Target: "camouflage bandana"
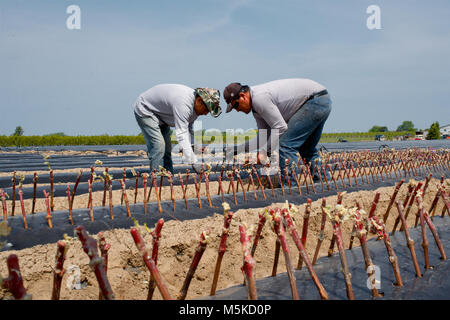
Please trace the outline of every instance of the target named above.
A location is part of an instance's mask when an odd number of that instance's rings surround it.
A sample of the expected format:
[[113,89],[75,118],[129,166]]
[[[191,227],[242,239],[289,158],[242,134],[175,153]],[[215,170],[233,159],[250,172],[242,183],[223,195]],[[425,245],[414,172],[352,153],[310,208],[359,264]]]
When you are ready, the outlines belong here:
[[210,88],[196,88],[195,91],[196,94],[201,97],[207,108],[210,112],[213,117],[218,117],[222,112],[220,105],[220,94],[219,90]]

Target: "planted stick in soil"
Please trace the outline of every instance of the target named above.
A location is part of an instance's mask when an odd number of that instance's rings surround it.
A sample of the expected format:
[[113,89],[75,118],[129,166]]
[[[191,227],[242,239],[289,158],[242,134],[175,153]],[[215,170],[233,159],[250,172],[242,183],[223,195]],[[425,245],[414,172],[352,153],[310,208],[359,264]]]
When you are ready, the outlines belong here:
[[[318,290],[322,300],[328,300],[328,294],[319,280],[313,268],[313,264],[311,262],[301,241],[297,231],[290,216],[288,209],[283,209],[282,212],[287,225],[287,230],[291,235],[304,262],[312,279]],[[321,205],[325,206],[323,201]]]
[[[416,197],[417,193],[422,185],[422,182],[418,182],[418,183],[415,189],[414,190],[413,194],[411,198],[407,208],[406,211],[405,216],[405,220],[406,220],[408,216],[413,204]],[[399,230],[403,231],[403,227]]]
[[[90,178],[88,182],[89,183],[90,181],[91,185],[93,183],[94,171],[94,167],[92,166],[90,167],[91,171],[90,174]],[[91,203],[92,199],[93,198],[89,198],[88,201],[87,208],[90,208]]]
[[16,254],[12,254],[8,256],[6,263],[7,262],[9,274],[8,278],[2,278],[2,280],[0,276],[0,281],[1,287],[10,291],[16,300],[31,300],[31,295],[27,293],[25,288],[23,284],[23,279],[20,270],[18,258]]
[[299,179],[295,171],[293,166],[291,166],[290,169],[291,169],[291,173],[294,177],[297,185],[299,194],[302,195],[301,187]]
[[[123,168],[123,173],[122,180],[125,185],[126,185],[126,168]],[[121,205],[123,205],[124,198],[124,194],[122,192],[121,197]]]
[[181,176],[181,173],[178,173],[178,177],[179,177],[180,184],[183,194],[183,198],[185,202],[186,210],[189,210],[188,201],[187,202],[186,192],[183,182],[183,180]]
[[24,224],[24,228],[27,229],[28,229],[27,221],[26,216],[25,208],[24,204],[23,197],[22,185],[20,183],[19,188],[19,196],[21,208],[22,215]]
[[[209,173],[205,173],[205,184],[207,197],[209,205],[209,207],[212,207],[212,203],[210,195],[209,182]],[[243,189],[244,193],[244,198],[245,196],[245,192]]]
[[[108,252],[111,246],[110,244],[106,243],[103,232],[99,232],[97,236],[98,238],[98,242],[101,255],[101,259],[102,258],[104,262],[105,274],[107,274],[108,260]],[[101,290],[99,292],[99,300],[104,300],[103,297]]]
[[345,253],[342,236],[340,225],[340,223],[336,221],[332,221],[333,225],[333,231],[336,237],[336,240],[340,256],[341,263],[346,285],[347,295],[348,299],[353,300],[355,299],[352,286],[351,279],[351,275],[349,271],[348,264],[345,254]]
[[148,175],[149,174],[145,173],[142,175],[143,183],[143,200],[144,212],[144,216],[148,215],[147,214],[147,189]]
[[274,188],[271,178],[271,176],[270,175],[266,175],[266,181],[268,181],[272,192],[272,197],[275,197]]
[[16,181],[16,171],[13,172],[12,185],[12,201],[11,205],[12,205],[11,211],[11,215],[14,216],[15,214],[15,199]]
[[321,170],[323,174],[326,184],[328,192],[329,190],[330,192],[330,188],[327,175],[326,172],[326,170],[323,164],[321,167]]
[[255,168],[253,167],[252,166],[252,171],[255,175],[257,179],[259,187],[260,188],[263,195],[264,200],[266,200],[266,196],[265,194],[264,187],[261,182],[261,180]]
[[53,174],[53,170],[50,170],[50,202],[50,206],[52,213],[54,210],[54,189]]
[[43,191],[44,195],[46,204],[47,212],[46,219],[48,223],[49,227],[49,228],[53,228],[52,221],[52,216],[50,212],[49,196],[47,192],[44,189]]
[[429,244],[427,239],[425,226],[424,211],[422,199],[420,195],[416,199],[418,204],[419,210],[419,216],[421,229],[422,239],[422,246],[424,251],[425,269],[429,269],[431,268],[429,262],[429,252],[428,250]]
[[[367,274],[369,280],[371,284],[372,297],[380,297],[383,295],[378,292],[378,290],[376,286],[375,271],[373,263],[368,249],[366,236],[367,232],[361,220],[362,218],[359,210],[356,210],[356,219],[355,224],[356,230],[356,234],[360,242],[363,255]],[[369,219],[372,217],[370,215]],[[379,193],[376,194],[379,196]]]
[[[307,236],[308,232],[308,227],[309,219],[311,211],[311,206],[312,200],[308,198],[307,201],[305,208],[305,213],[303,217],[302,236],[301,241],[303,246],[306,247]],[[299,271],[302,267],[303,261],[303,257],[300,253],[298,260],[297,268]]]
[[[434,225],[429,217],[428,213],[424,210],[423,209],[422,214],[424,220],[428,225],[432,233],[435,240],[437,246],[440,252],[442,260],[446,260],[446,254],[443,246],[439,236]],[[418,198],[418,203],[421,203],[423,208],[423,201],[421,195],[420,195],[416,198]]]
[[314,193],[318,193],[317,192],[315,188],[313,178],[311,174],[310,166],[311,165],[307,164],[307,174],[310,180],[312,189]]
[[[162,210],[160,196],[159,194],[156,180],[155,171],[153,171],[152,174],[152,186],[153,186],[155,190],[155,194],[157,199],[158,209],[159,212],[162,213]],[[151,191],[150,189],[149,196],[150,196]]]
[[[243,185],[243,183],[240,176],[239,172],[236,173],[236,174],[238,181],[237,185],[239,186],[239,184],[241,185],[244,198],[244,201],[247,201],[245,189]],[[208,198],[209,200],[210,202],[210,198]],[[206,175],[205,178],[206,180]],[[208,195],[209,197],[209,192]],[[210,205],[211,207],[211,204]]]
[[[411,182],[408,186],[408,192],[407,196],[404,201],[402,205],[402,208],[406,207],[406,204],[407,206],[409,200],[412,195],[414,189],[414,185],[412,185]],[[393,228],[391,232],[392,236],[394,234],[399,223],[401,219],[400,216],[398,216],[395,221]]]
[[414,241],[410,236],[406,223],[406,222],[403,211],[403,206],[397,199],[396,204],[399,215],[400,220],[401,220],[404,227],[404,232],[407,243],[407,245],[411,253],[412,258],[417,277],[422,277],[422,275],[418,263],[414,246]]
[[172,175],[170,173],[167,177],[169,182],[171,194],[171,198],[173,205],[173,211],[176,212],[175,198],[174,194],[173,179]]
[[74,187],[72,193],[71,199],[70,208],[73,209],[73,205],[77,188],[78,185],[80,181],[82,174],[82,170],[80,170],[80,171],[75,182]]
[[442,211],[442,215],[440,216],[444,217],[445,213],[446,210],[448,214],[450,217],[450,202],[446,193],[446,192],[442,185],[441,188],[440,193],[442,198],[444,202],[444,206]]
[[[159,247],[159,243],[161,236],[161,231],[164,224],[164,219],[162,218],[160,219],[159,219],[155,226],[155,229],[151,232],[152,238],[152,246],[153,244],[152,253],[152,259],[154,262],[156,267],[157,264]],[[148,294],[147,296],[147,300],[151,300],[153,296],[154,291],[156,287],[156,283],[155,279],[152,274],[150,277]]]
[[257,229],[253,243],[251,251],[251,255],[254,256],[261,233],[263,228],[266,221],[266,219],[265,215],[260,213],[259,216],[258,226]]
[[229,175],[228,173],[228,175],[230,182],[231,187],[233,192],[233,196],[235,205],[237,205],[237,201],[235,189],[233,175],[231,172]]
[[177,300],[185,300],[185,299],[187,295],[190,284],[191,281],[194,275],[198,265],[204,252],[206,248],[208,239],[207,234],[209,232],[202,232],[201,234],[199,243],[195,251],[195,254],[189,269],[182,287],[177,297]]
[[386,222],[389,216],[390,211],[398,193],[400,188],[404,182],[405,180],[403,179],[397,183],[395,187],[395,189],[392,195],[386,211],[383,217],[383,223],[387,223]]
[[435,198],[434,198],[429,210],[428,211],[431,215],[431,219],[433,220],[436,208],[437,208],[437,204],[439,200],[441,192],[440,188],[436,193]]
[[[283,182],[281,178],[281,171],[282,170],[278,169],[278,176],[280,187],[281,188],[283,197],[285,197],[284,183]],[[255,200],[257,200],[256,195],[256,191],[255,194]],[[253,184],[253,179],[251,179],[251,180]],[[251,177],[251,172],[250,175]]]
[[129,207],[129,203],[125,187],[124,181],[122,180],[120,180],[122,191],[123,198],[125,202],[127,211],[128,217],[131,217],[130,209]]
[[[337,234],[333,233],[328,252],[328,257],[331,257],[333,253],[336,240],[336,235]],[[341,205],[342,203],[343,198],[343,194],[345,194],[345,192],[338,192],[337,195],[337,205]]]
[[218,178],[219,190],[220,193],[222,198],[222,202],[226,201],[224,199],[224,193],[222,183],[222,178],[219,176]]
[[51,300],[58,300],[60,299],[60,295],[61,285],[62,279],[65,272],[64,267],[64,262],[66,258],[66,253],[67,249],[65,241],[58,241],[57,244],[57,250],[55,260],[55,267],[53,270],[53,287]]
[[194,174],[194,184],[196,192],[197,199],[199,208],[200,208],[201,210],[202,206],[200,198],[199,187],[200,181],[198,185],[197,183],[196,174]]
[[105,207],[106,203],[106,199],[108,184],[108,173],[109,169],[107,168],[105,168],[105,172],[104,185],[104,190],[102,202],[102,206]]
[[104,261],[98,254],[97,241],[89,235],[83,226],[79,226],[75,228],[75,232],[80,241],[81,241],[83,250],[88,256],[90,260],[89,266],[93,271],[99,284],[100,290],[105,300],[113,300],[114,296],[113,292],[106,274],[106,270]]
[[[368,217],[369,219],[375,215],[376,208],[380,197],[380,192],[376,192]],[[359,226],[359,225],[355,223],[354,228],[350,240],[349,250],[350,249],[351,251],[354,239],[354,236],[357,235],[357,229]],[[360,208],[357,209],[360,210]],[[359,210],[358,213],[359,215]]]
[[272,277],[275,277],[277,273],[278,262],[279,260],[279,255],[281,247],[281,244],[279,239],[277,237],[275,247],[274,259],[272,271]]
[[286,268],[288,275],[293,300],[299,300],[298,289],[297,291],[296,281],[292,264],[290,256],[289,247],[286,240],[285,231],[281,219],[281,215],[278,208],[277,212],[271,209],[269,212],[272,218],[273,229],[281,245],[283,252],[285,258]]
[[227,203],[224,206],[224,225],[222,233],[221,240],[219,247],[218,255],[215,268],[214,274],[213,281],[210,293],[211,296],[215,295],[216,290],[219,276],[220,272],[221,264],[223,257],[226,251],[226,241],[229,233],[229,229],[231,222],[233,214],[233,212],[229,211],[229,207]]
[[71,186],[67,185],[66,193],[67,197],[69,210],[68,209],[69,213],[69,220],[72,225],[73,225],[72,212],[72,208],[70,206],[71,201],[70,192],[70,187]]
[[[249,188],[251,184],[252,187],[254,192],[254,197],[256,201],[258,199],[256,189],[255,183],[254,185],[253,175],[251,171],[252,170],[248,170],[249,178],[249,185],[248,189]],[[283,194],[284,196],[284,189],[282,185]],[[280,180],[281,182],[281,179]]]
[[322,243],[324,239],[324,230],[327,216],[324,210],[324,209],[326,206],[326,198],[322,198],[321,209],[322,213],[321,224],[319,233],[318,237],[318,241],[316,247],[313,260],[312,263],[314,265],[316,263],[320,249]]
[[7,213],[6,196],[6,194],[3,189],[0,189],[0,198],[2,203],[3,213],[3,218],[5,222],[7,219],[8,214]]
[[37,181],[38,177],[36,172],[34,172],[33,181],[33,193],[32,208],[31,213],[34,214],[35,207],[36,201],[37,183]]
[[251,241],[250,237],[247,233],[247,229],[245,225],[239,225],[240,237],[240,241],[242,245],[243,251],[243,266],[241,269],[244,275],[247,288],[248,292],[248,296],[249,300],[257,300],[257,296],[256,285],[254,270],[255,264],[255,260],[249,251]]
[[89,180],[88,184],[89,196],[89,201],[90,217],[91,222],[94,222],[93,208],[92,193],[92,184]]
[[[222,165],[221,168],[220,177],[219,175],[218,180],[222,181],[220,180],[222,180],[225,167]],[[220,185],[218,188],[217,195],[221,194],[220,193]]]
[[[284,176],[287,181],[288,185],[288,190],[290,195],[292,195],[291,184],[290,175],[289,177],[288,169],[287,165],[284,169]],[[285,182],[280,180],[280,183],[283,184],[285,184],[283,183]]]
[[134,199],[134,203],[135,205],[137,201],[138,189],[139,175],[139,171],[136,171],[136,175],[135,190]]
[[112,221],[114,219],[113,206],[113,196],[112,187],[112,183],[111,179],[108,179],[109,191],[109,201],[110,217]]
[[373,216],[370,220],[373,227],[375,228],[374,233],[378,231],[380,236],[383,238],[388,255],[389,260],[393,268],[394,275],[396,279],[394,285],[399,287],[403,286],[402,278],[401,278],[399,266],[397,257],[393,249],[391,241],[389,235],[386,230],[386,228],[383,222],[379,220],[378,216]]

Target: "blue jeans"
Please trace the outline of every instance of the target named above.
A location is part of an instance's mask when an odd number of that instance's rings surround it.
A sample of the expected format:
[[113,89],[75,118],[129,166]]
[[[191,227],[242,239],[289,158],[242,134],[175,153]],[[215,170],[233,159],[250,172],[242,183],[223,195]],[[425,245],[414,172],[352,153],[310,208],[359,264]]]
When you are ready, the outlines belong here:
[[135,114],[136,120],[142,132],[145,139],[148,153],[148,157],[150,161],[150,172],[154,169],[158,170],[160,165],[173,174],[173,164],[171,156],[171,148],[170,128],[167,124],[159,125],[159,120],[155,115],[148,117],[141,117]]
[[288,128],[280,138],[279,143],[279,161],[282,177],[284,178],[285,159],[289,159],[289,167],[293,162],[297,168],[298,158],[297,153],[310,164],[311,173],[314,172],[315,159],[321,160],[316,147],[321,137],[324,125],[331,111],[331,100],[328,94],[311,99],[306,102],[291,118],[288,123]]

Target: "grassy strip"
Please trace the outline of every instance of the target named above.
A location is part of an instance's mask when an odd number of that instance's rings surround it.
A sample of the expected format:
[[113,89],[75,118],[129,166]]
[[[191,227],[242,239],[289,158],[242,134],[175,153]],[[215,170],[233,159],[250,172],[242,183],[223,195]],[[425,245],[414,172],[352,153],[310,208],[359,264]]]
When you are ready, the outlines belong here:
[[320,143],[326,143],[339,142],[340,137],[341,138],[350,142],[361,141],[374,141],[377,135],[384,135],[386,141],[391,140],[398,137],[403,137],[409,133],[414,139],[415,132],[401,132],[393,131],[391,132],[366,132],[334,133],[323,133],[321,137]]
[[[145,144],[145,138],[141,135],[130,136],[120,135],[115,135],[111,136],[107,135],[89,136],[63,136],[59,135],[29,136],[3,136],[0,136],[0,147],[17,147],[40,146],[57,146],[80,145],[141,145]],[[354,132],[352,133],[323,133],[321,138],[320,143],[334,142],[338,142],[340,138],[349,141],[374,141],[377,134],[383,134],[387,140],[391,140],[396,137],[403,136],[409,132],[374,132],[370,133],[366,132]],[[223,143],[227,141],[224,137],[204,134],[202,143],[206,144],[213,143]],[[236,134],[234,137],[234,143],[241,143],[256,136],[256,132],[252,132],[247,135],[243,134]],[[200,142],[202,136],[195,134],[196,142]],[[174,134],[172,136],[172,144],[177,144]]]
[[0,136],[0,146],[5,147],[13,147],[18,146],[22,147],[33,146],[49,146],[82,145],[136,145],[145,144],[144,137],[139,135],[135,136],[127,136],[121,135],[111,136],[107,135],[93,136],[56,136]]

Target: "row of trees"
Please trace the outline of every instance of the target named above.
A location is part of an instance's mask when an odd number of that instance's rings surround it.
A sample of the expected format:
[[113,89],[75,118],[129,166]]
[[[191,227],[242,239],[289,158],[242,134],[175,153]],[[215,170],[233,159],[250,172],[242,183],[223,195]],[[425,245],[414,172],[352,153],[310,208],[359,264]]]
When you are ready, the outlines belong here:
[[[439,122],[435,122],[434,121],[428,130],[428,135],[427,133],[426,139],[429,140],[441,139]],[[401,125],[398,126],[396,131],[399,132],[401,131],[414,132],[418,131],[418,129],[414,127],[414,125],[412,121],[403,121]],[[374,125],[368,132],[374,133],[375,132],[380,133],[385,132],[389,132],[388,128],[386,126],[382,126]]]
[[[414,126],[413,122],[411,121],[403,121],[401,125],[398,126],[396,131],[400,132],[401,131],[417,131],[417,130]],[[387,127],[385,126],[381,126],[375,125],[367,132],[387,132],[389,131]]]

